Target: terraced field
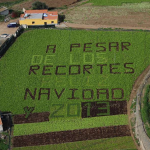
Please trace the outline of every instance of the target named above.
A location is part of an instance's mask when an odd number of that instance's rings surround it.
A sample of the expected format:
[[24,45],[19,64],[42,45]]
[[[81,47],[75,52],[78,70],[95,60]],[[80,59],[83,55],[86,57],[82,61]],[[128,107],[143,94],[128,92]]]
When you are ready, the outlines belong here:
[[[23,147],[22,139],[27,146],[33,146],[35,142],[29,143],[24,141],[27,135],[31,138],[36,134],[43,135],[42,140],[46,136],[50,138],[55,135],[54,141],[46,141],[55,144],[67,142],[69,140],[62,134],[73,134],[74,137],[84,131],[86,137],[82,133],[80,139],[74,139],[75,143],[79,141],[110,138],[125,137],[125,136],[130,137],[130,131],[128,127],[127,108],[127,103],[129,99],[130,93],[135,80],[149,64],[150,62],[149,56],[150,52],[149,40],[150,36],[149,32],[139,31],[138,32],[134,31],[129,32],[121,31],[97,31],[75,30],[47,30],[43,29],[35,30],[23,33],[16,41],[0,61],[0,91],[1,103],[0,110],[7,111],[11,111],[14,115],[15,113],[16,121],[14,128],[14,147]],[[17,117],[21,114],[29,113],[29,119],[31,115],[30,109],[33,108],[32,114],[37,113],[48,112],[51,114],[41,122],[23,123],[17,123]],[[135,148],[132,138],[129,144],[125,142],[124,146],[127,148]],[[34,138],[37,143],[41,145],[45,145],[44,141],[40,141]],[[94,133],[99,131],[99,137]],[[28,107],[28,111],[25,111],[24,107]],[[25,116],[21,118],[26,121]],[[116,129],[118,131],[113,134],[113,133]],[[106,136],[102,135],[107,132]],[[19,139],[22,140],[18,143]]]

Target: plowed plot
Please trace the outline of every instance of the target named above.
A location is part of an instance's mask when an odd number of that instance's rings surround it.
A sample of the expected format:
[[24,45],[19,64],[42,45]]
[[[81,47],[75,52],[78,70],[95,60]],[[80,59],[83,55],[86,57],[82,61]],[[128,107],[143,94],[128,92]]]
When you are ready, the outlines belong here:
[[18,124],[29,123],[40,122],[49,121],[49,117],[50,113],[48,112],[44,112],[42,113],[36,113],[30,114],[28,118],[25,118],[26,115],[25,114],[17,115],[14,116],[14,124]]
[[15,2],[17,0],[0,0],[0,3],[11,2]]
[[89,140],[103,138],[119,137],[126,136],[130,136],[130,134],[129,127],[125,125],[121,126],[118,126],[104,127],[88,129],[76,130],[69,131],[55,132],[40,134],[28,135],[24,136],[20,136],[14,137],[14,147],[32,146],[37,145],[57,144],[61,143],[78,141]]
[[142,3],[137,5],[131,4],[119,6],[92,6],[92,4],[91,3],[87,3],[89,4],[82,5],[71,10],[65,11],[66,21],[69,22],[77,24],[94,25],[105,25],[112,26],[110,25],[121,27],[119,28],[128,27],[138,27],[145,28],[150,26],[150,3]]
[[[78,0],[41,0],[39,1],[44,3],[49,7],[61,7],[65,5],[70,5],[74,3],[78,2]],[[31,1],[22,2],[24,3],[14,5],[12,8],[13,9],[18,10],[19,8],[19,10],[23,8],[27,9],[31,9],[32,7],[32,3],[36,2],[34,1],[36,0],[29,0]]]

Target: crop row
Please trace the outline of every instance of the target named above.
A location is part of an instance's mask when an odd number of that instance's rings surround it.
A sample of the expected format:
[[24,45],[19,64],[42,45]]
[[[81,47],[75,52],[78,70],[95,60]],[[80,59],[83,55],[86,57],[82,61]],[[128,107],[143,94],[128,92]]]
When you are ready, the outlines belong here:
[[112,116],[108,116],[98,117],[79,119],[64,119],[64,118],[60,120],[56,119],[57,120],[51,120],[48,122],[35,123],[17,124],[14,125],[14,131],[13,135],[16,136],[26,135],[42,133],[53,132],[71,130],[82,129],[99,127],[108,126],[126,125],[128,124],[128,120],[127,115],[116,115]]

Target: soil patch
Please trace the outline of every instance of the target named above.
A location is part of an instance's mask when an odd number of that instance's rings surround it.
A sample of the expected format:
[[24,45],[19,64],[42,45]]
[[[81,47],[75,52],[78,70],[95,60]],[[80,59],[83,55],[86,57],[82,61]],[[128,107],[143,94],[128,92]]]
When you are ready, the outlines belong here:
[[134,27],[149,28],[150,24],[150,10],[149,8],[141,9],[129,7],[120,6],[114,7],[116,6],[91,6],[93,5],[89,3],[76,7],[75,7],[69,10],[69,9],[64,12],[64,14],[66,18],[65,19],[68,23],[72,23],[84,25],[106,26],[110,27],[113,26],[118,26],[119,28],[130,27]]
[[10,2],[14,2],[18,0],[0,0],[0,3]]
[[13,146],[15,147],[19,147],[39,145],[58,144],[68,142],[80,141],[97,139],[106,138],[119,137],[126,136],[130,136],[130,132],[129,127],[128,125],[123,125],[121,126],[117,126],[103,127],[87,129],[74,130],[57,132],[53,132],[40,134],[28,135],[22,136],[18,136],[14,137]]
[[15,115],[14,118],[14,124],[20,124],[29,123],[42,122],[49,121],[49,117],[50,113],[48,112],[44,112],[40,113],[31,113],[28,118],[25,118],[26,115],[25,114]]
[[[148,66],[142,73],[135,81],[133,86],[132,89],[130,96],[130,99],[127,106],[128,114],[128,118],[129,122],[131,122],[130,121],[133,117],[133,115],[131,115],[130,110],[130,106],[131,108],[132,101],[136,96],[137,91],[142,82],[142,80],[143,80],[145,76],[148,72],[150,70],[150,66]],[[140,150],[140,148],[137,144],[134,138],[134,136],[132,132],[132,130],[131,123],[129,123],[130,131],[131,131],[131,135],[137,148],[139,149],[137,150]]]
[[101,113],[103,117],[104,116],[108,116],[108,111],[110,111],[109,115],[116,115],[123,114],[127,114],[127,101],[108,101],[110,102],[106,101],[108,102],[103,101],[101,104],[97,104],[97,102],[91,102],[90,105],[91,105],[90,108],[90,116],[87,115],[88,111],[88,107],[87,103],[89,102],[83,102],[82,105],[82,118],[93,117],[99,116],[97,114]]
[[[79,1],[80,0],[41,0],[39,1],[44,3],[49,7],[61,7],[65,5],[67,6],[75,3]],[[12,6],[12,9],[17,10],[22,10],[22,8],[29,9],[33,8],[32,7],[32,3],[36,2],[34,1],[36,0],[30,0],[25,2],[24,2],[20,4],[15,4],[17,5]]]

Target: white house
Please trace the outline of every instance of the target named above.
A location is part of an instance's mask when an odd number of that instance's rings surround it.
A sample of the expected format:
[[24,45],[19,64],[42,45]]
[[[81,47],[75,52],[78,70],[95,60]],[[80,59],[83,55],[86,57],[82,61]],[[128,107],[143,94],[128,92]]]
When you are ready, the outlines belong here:
[[3,128],[2,124],[1,115],[0,117],[0,133],[3,132]]
[[1,7],[0,8],[0,15],[1,15],[5,16],[9,14],[9,12],[8,8],[7,8],[3,6]]

